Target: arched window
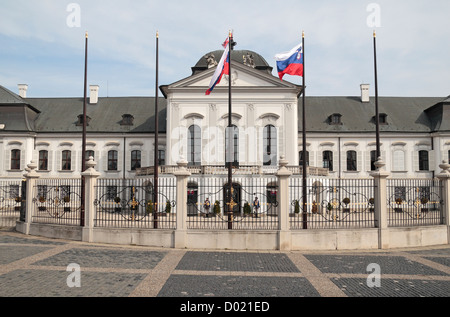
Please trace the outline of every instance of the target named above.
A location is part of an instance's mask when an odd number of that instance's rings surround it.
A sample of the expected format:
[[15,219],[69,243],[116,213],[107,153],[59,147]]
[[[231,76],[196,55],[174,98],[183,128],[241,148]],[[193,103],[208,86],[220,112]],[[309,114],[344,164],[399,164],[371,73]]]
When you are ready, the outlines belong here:
[[347,171],[357,171],[357,155],[356,151],[352,150],[348,151],[347,152]]
[[85,160],[88,161],[89,161],[89,158],[92,157],[93,157],[95,161],[95,152],[92,150],[86,150],[85,155]]
[[117,171],[118,169],[118,152],[114,150],[110,150],[109,152],[108,150],[108,171]]
[[272,125],[268,125],[264,127],[263,136],[263,165],[268,166],[276,166],[277,164],[277,132],[276,128]]
[[201,165],[201,129],[198,125],[193,125],[189,127],[188,142],[187,154],[188,158],[187,158],[189,166],[190,165]]
[[134,171],[139,168],[141,167],[141,151],[137,150],[135,150],[131,152],[131,170]]
[[[302,167],[303,165],[303,151],[299,151],[299,166]],[[306,151],[306,165],[309,166],[310,166],[309,153],[309,151]]]
[[[233,125],[229,128],[227,127],[225,135],[225,143],[226,159],[226,163],[229,163],[231,161],[233,166],[239,166],[239,130],[237,126]],[[230,135],[231,135],[233,141],[234,142],[230,145],[228,140]],[[231,146],[231,152],[227,150],[229,146]]]

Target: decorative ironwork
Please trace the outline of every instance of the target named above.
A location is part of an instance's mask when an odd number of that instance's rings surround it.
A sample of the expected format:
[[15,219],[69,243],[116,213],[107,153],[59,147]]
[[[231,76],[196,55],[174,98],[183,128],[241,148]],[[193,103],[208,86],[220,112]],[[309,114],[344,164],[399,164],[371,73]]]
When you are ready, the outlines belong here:
[[175,221],[169,221],[165,218],[169,216],[176,205],[176,200],[169,198],[169,195],[174,196],[175,191],[175,187],[162,185],[159,186],[158,195],[158,204],[153,203],[154,195],[154,188],[150,181],[146,180],[104,180],[101,184],[97,185],[97,197],[94,201],[94,205],[97,209],[97,215],[96,222],[97,226],[113,226],[122,227],[135,226],[155,228],[160,228],[159,223],[171,222],[171,225],[163,225],[161,228],[174,227]]
[[[303,195],[300,195],[302,186],[297,183],[291,184],[291,198],[297,196],[298,198],[291,199],[291,229],[298,229],[304,228],[303,224],[306,219],[309,228],[328,228],[351,227],[374,227],[373,215],[374,209],[373,186],[373,180],[357,179],[359,180],[340,180],[325,179],[318,181],[310,180],[309,185],[307,187],[308,202],[305,209],[303,205]],[[306,212],[306,218],[303,217]]]
[[443,201],[441,197],[441,193],[442,187],[439,181],[433,180],[418,179],[414,180],[407,180],[393,179],[388,181],[388,195],[387,204],[389,212],[389,226],[400,226],[413,225],[442,224],[442,211]]

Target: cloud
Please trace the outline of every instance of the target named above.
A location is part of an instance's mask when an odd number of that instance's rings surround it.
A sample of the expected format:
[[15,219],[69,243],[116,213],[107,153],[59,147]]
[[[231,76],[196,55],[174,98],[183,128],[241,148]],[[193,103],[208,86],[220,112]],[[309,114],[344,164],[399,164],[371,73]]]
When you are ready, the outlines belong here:
[[[219,49],[229,30],[233,29],[239,49],[249,49],[260,53],[275,70],[274,54],[290,49],[301,40],[301,31],[305,30],[308,93],[316,95],[346,95],[358,93],[361,81],[373,83],[373,65],[372,28],[367,25],[368,5],[375,2],[380,8],[381,27],[377,29],[377,48],[379,60],[380,95],[448,95],[450,61],[446,56],[449,49],[450,23],[446,16],[450,6],[448,0],[435,0],[432,5],[425,0],[369,1],[352,0],[334,1],[329,0],[313,1],[286,0],[282,2],[273,0],[212,2],[204,0],[180,1],[145,0],[125,1],[114,0],[72,1],[80,6],[80,27],[68,27],[67,22],[69,1],[51,0],[15,0],[2,4],[3,17],[0,21],[0,38],[2,49],[0,53],[0,77],[3,85],[12,81],[4,78],[22,78],[30,84],[30,94],[41,94],[43,84],[54,88],[53,95],[79,95],[78,80],[84,57],[84,31],[89,30],[89,80],[109,84],[109,95],[135,95],[154,87],[155,57],[155,32],[160,31],[160,84],[169,84],[190,75],[192,66],[207,52]],[[47,77],[48,83],[41,83],[40,72],[53,73]],[[418,80],[421,74],[427,74],[426,87]],[[67,82],[54,80],[57,76],[67,78]],[[296,83],[302,82],[297,78],[291,78]]]

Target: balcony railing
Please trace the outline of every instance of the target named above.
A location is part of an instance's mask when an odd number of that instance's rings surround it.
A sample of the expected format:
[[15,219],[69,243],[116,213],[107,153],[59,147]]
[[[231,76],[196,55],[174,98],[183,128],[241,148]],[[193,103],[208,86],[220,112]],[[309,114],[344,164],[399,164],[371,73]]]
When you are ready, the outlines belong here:
[[[233,167],[233,174],[238,175],[273,175],[277,172],[278,168],[277,166],[268,166],[246,165],[241,165],[238,167]],[[220,165],[205,165],[201,166],[188,166],[187,168],[190,173],[194,175],[200,174],[203,175],[225,175],[228,173],[228,169],[224,166]],[[328,176],[330,171],[326,168],[308,167],[307,170],[308,175],[313,176]],[[178,166],[158,166],[158,174],[173,174],[178,168]],[[149,167],[144,167],[136,170],[136,176],[146,176],[154,174],[154,166]],[[287,166],[287,169],[291,171],[295,175],[302,175],[303,169],[301,166]]]

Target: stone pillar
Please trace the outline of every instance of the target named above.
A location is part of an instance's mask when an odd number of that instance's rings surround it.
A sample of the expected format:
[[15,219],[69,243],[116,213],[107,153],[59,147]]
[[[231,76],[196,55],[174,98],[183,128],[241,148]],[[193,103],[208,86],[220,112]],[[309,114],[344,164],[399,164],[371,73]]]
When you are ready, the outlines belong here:
[[187,221],[187,186],[188,178],[191,174],[186,168],[188,163],[182,156],[178,163],[178,170],[173,173],[176,178],[176,227],[174,239],[174,248],[186,248]]
[[293,174],[286,167],[288,163],[284,156],[281,156],[279,163],[280,167],[276,174],[278,181],[278,207],[279,233],[279,237],[278,246],[279,250],[291,250],[291,234],[289,226],[289,177]]
[[28,236],[30,233],[30,226],[32,222],[32,218],[34,213],[33,195],[35,186],[36,186],[36,181],[40,176],[36,173],[37,165],[33,160],[26,166],[29,167],[25,170],[29,171],[23,176],[26,178],[26,200],[25,205],[26,203],[26,207],[25,221],[20,231]]
[[450,164],[444,161],[439,166],[442,170],[436,177],[441,181],[442,185],[442,196],[441,198],[443,202],[443,224],[447,226],[447,243],[450,243]]
[[96,197],[95,188],[97,183],[97,179],[101,174],[93,168],[97,165],[94,161],[93,157],[90,157],[88,162],[85,163],[87,168],[85,172],[80,174],[85,177],[85,225],[82,229],[82,241],[89,242],[93,242],[93,237],[94,221],[96,213],[94,202]]
[[379,249],[384,249],[389,248],[388,218],[387,199],[387,183],[386,179],[390,174],[382,169],[385,165],[380,156],[377,161],[374,163],[377,169],[376,171],[370,173],[371,176],[374,177],[374,206],[375,208],[374,213],[374,217],[375,227],[378,228],[378,245]]

